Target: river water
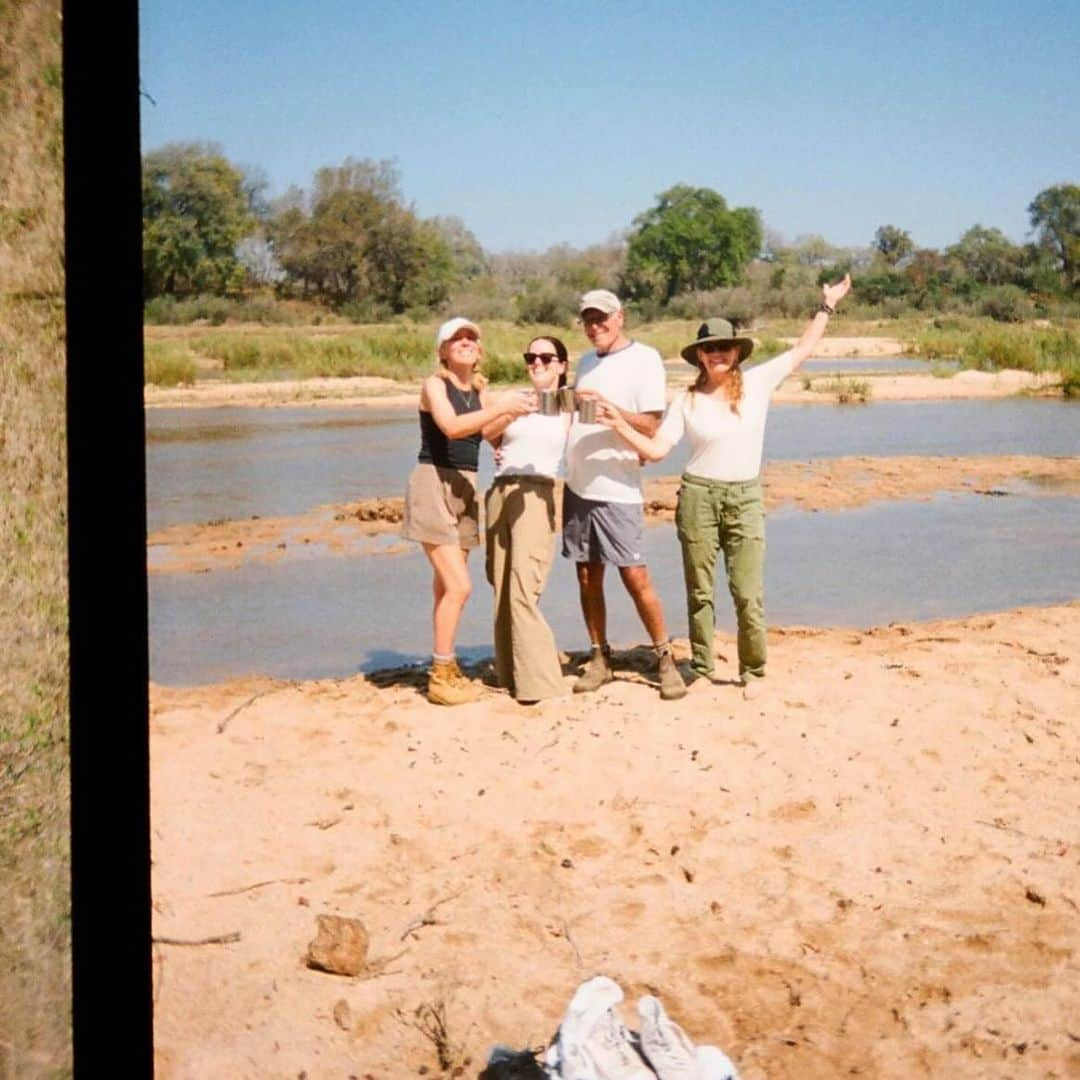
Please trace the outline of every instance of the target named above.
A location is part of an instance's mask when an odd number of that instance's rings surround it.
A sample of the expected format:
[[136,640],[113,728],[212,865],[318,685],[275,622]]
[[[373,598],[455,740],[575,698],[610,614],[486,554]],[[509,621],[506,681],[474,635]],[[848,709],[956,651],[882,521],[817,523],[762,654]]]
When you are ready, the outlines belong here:
[[[402,494],[419,445],[415,410],[317,407],[270,408],[154,409],[147,411],[147,517],[150,531],[172,524],[299,513],[320,504],[346,502],[364,497]],[[1070,456],[1080,453],[1080,406],[1058,400],[1009,398],[977,401],[921,402],[882,402],[859,406],[777,405],[770,410],[765,450],[767,458],[805,460],[843,456],[1014,454]],[[648,466],[647,476],[680,473],[689,452],[684,443],[665,461]],[[493,470],[490,448],[483,447],[479,480],[485,486]]]
[[[766,591],[767,614],[772,623],[862,626],[1066,601],[1080,596],[1080,498],[1043,496],[1020,483],[1007,496],[943,495],[926,502],[882,504],[837,513],[775,512],[769,519]],[[156,682],[187,686],[255,673],[290,678],[340,677],[389,665],[423,661],[430,646],[430,568],[418,549],[345,559],[315,549],[277,563],[201,574],[155,574],[150,577],[150,668]],[[152,530],[174,523],[299,513],[320,504],[402,493],[419,442],[413,409],[291,408],[152,409],[147,413],[148,526]],[[987,401],[883,402],[862,406],[773,406],[766,436],[766,457],[800,460],[845,456],[1019,454],[1070,456],[1080,454],[1080,411],[1075,404],[1045,399],[1004,399]],[[674,634],[686,634],[681,562],[672,524],[648,527],[645,550]],[[586,646],[572,567],[558,557],[542,604],[563,649]],[[466,657],[491,654],[491,603],[479,552],[470,560],[475,590],[460,627],[459,650]],[[613,572],[608,588],[609,636],[617,644],[639,643],[644,635],[630,602]],[[667,461],[648,467],[654,476],[678,473],[687,453],[679,447]],[[735,624],[721,579],[718,589],[718,625],[731,632]],[[480,484],[491,478],[490,451],[483,449]],[[388,547],[396,536],[373,542]]]
[[[1066,601],[1080,596],[1080,498],[1015,496],[942,495],[928,502],[881,504],[833,514],[780,510],[769,517],[766,568],[766,611],[771,623],[862,626]],[[290,678],[341,677],[361,671],[424,659],[430,646],[430,568],[418,550],[404,554],[346,558],[325,556],[202,574],[154,575],[150,581],[150,670],[156,682],[188,686],[253,673]],[[646,528],[646,553],[674,635],[687,633],[679,550],[673,526],[667,522]],[[557,557],[542,604],[561,647],[572,650],[586,646],[572,566]],[[470,559],[474,590],[459,632],[459,652],[467,658],[491,654],[491,594],[483,578],[482,554]],[[617,644],[641,642],[645,635],[615,573],[608,582],[609,636]],[[733,632],[734,620],[721,576],[718,583],[718,625]]]

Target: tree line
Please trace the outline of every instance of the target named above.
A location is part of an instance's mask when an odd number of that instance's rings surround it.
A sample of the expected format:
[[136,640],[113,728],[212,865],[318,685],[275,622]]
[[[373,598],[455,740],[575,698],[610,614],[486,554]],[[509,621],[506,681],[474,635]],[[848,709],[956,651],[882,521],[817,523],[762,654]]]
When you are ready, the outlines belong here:
[[918,247],[906,229],[882,224],[866,248],[839,248],[812,234],[788,243],[766,227],[757,208],[732,206],[714,189],[678,184],[659,194],[620,237],[582,250],[560,245],[541,253],[488,253],[458,217],[421,218],[403,197],[398,171],[392,162],[351,159],[316,170],[309,188],[294,187],[270,201],[262,173],[231,163],[214,143],[177,143],[149,152],[143,158],[144,288],[146,300],[241,296],[259,293],[311,301],[361,322],[467,308],[477,318],[511,317],[523,322],[567,323],[573,315],[575,297],[592,286],[614,287],[646,316],[700,314],[703,305],[720,302],[744,324],[765,311],[801,313],[804,299],[826,278],[851,269],[860,272],[860,302],[894,315],[902,309],[947,310],[964,304],[1001,319],[1018,319],[1056,301],[1072,307],[1080,297],[1080,186],[1063,182],[1037,193],[1028,208],[1032,240],[1016,245],[998,229],[975,224],[945,250]]

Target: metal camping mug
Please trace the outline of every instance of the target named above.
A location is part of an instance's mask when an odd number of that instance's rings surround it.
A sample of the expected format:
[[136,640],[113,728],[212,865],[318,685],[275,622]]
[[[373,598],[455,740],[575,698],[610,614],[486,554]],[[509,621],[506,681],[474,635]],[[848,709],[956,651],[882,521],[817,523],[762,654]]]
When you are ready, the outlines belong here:
[[580,422],[590,424],[596,423],[596,400],[591,398],[579,398],[578,403],[578,417]]
[[560,411],[570,413],[574,412],[575,398],[573,387],[567,386],[559,389],[558,392]]
[[559,414],[559,391],[552,389],[540,390],[538,393],[538,411],[541,415],[548,416],[554,416]]

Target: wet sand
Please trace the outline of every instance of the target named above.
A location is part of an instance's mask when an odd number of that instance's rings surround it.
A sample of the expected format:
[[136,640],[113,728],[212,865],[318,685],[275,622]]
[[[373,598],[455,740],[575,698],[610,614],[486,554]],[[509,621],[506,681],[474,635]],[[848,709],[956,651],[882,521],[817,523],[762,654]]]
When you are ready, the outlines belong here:
[[[749,703],[733,683],[737,662],[731,637],[716,638],[722,684],[699,687],[682,702],[660,703],[641,648],[616,655],[617,681],[596,694],[522,707],[492,688],[476,703],[450,710],[427,704],[415,669],[320,683],[250,681],[185,690],[150,687],[156,1076],[174,1078],[476,1076],[492,1043],[539,1046],[552,1034],[577,983],[601,971],[621,982],[630,1004],[646,991],[658,994],[692,1038],[724,1047],[748,1079],[823,1077],[1066,1077],[1080,1072],[1078,827],[1080,603],[1060,606],[852,631],[782,627],[771,630],[768,691]],[[366,965],[356,978],[310,970],[303,961],[321,913],[360,919],[369,935]],[[446,1014],[449,1070],[441,1070],[434,1043],[417,1028],[417,1010],[442,1003]]]
[[[884,500],[925,499],[940,491],[995,492],[1018,483],[1038,484],[1039,493],[1078,495],[1080,491],[1080,459],[1015,455],[953,457],[850,457],[807,462],[775,461],[765,464],[764,479],[767,509],[789,505],[805,510],[827,511],[853,508]],[[399,496],[315,508],[301,515],[170,526],[149,537],[149,572],[201,572],[236,567],[252,561],[273,562],[289,558],[313,544],[334,554],[394,553],[404,545],[372,544],[372,537],[399,531],[404,501]],[[679,478],[667,477],[646,482],[647,515],[655,520],[669,520],[673,515]]]

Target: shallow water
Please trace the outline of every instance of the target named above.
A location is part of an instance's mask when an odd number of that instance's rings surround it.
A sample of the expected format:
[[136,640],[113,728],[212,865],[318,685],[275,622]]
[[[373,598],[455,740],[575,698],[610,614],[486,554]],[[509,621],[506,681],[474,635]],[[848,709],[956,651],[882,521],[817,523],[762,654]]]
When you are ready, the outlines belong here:
[[[769,518],[765,609],[772,624],[863,626],[1067,601],[1080,596],[1080,499],[1067,497],[944,495],[928,502],[884,504],[834,514],[778,510]],[[161,684],[190,685],[256,673],[288,678],[344,677],[361,671],[425,659],[430,645],[430,569],[416,549],[404,555],[313,558],[204,574],[155,575],[150,578],[150,677]],[[672,524],[659,524],[646,529],[647,556],[674,635],[686,635],[681,562]],[[579,650],[586,645],[572,566],[557,557],[542,605],[562,649]],[[459,632],[459,652],[466,658],[491,654],[491,602],[479,552],[470,558],[474,590]],[[641,642],[645,635],[614,571],[608,573],[609,638],[618,645]],[[733,632],[734,622],[722,577],[718,589],[718,626]]]
[[[172,524],[298,513],[324,503],[339,503],[366,497],[402,494],[418,448],[417,414],[411,409],[289,407],[285,408],[153,409],[147,412],[147,518],[150,531]],[[923,402],[881,402],[863,406],[777,405],[771,409],[766,438],[766,458],[805,460],[842,456],[1007,454],[1070,455],[1080,454],[1080,406],[1063,401],[1012,398],[975,401]],[[689,453],[683,444],[665,461],[648,466],[647,475],[668,475],[680,472]],[[486,486],[492,471],[490,448],[482,448],[480,482]]]

